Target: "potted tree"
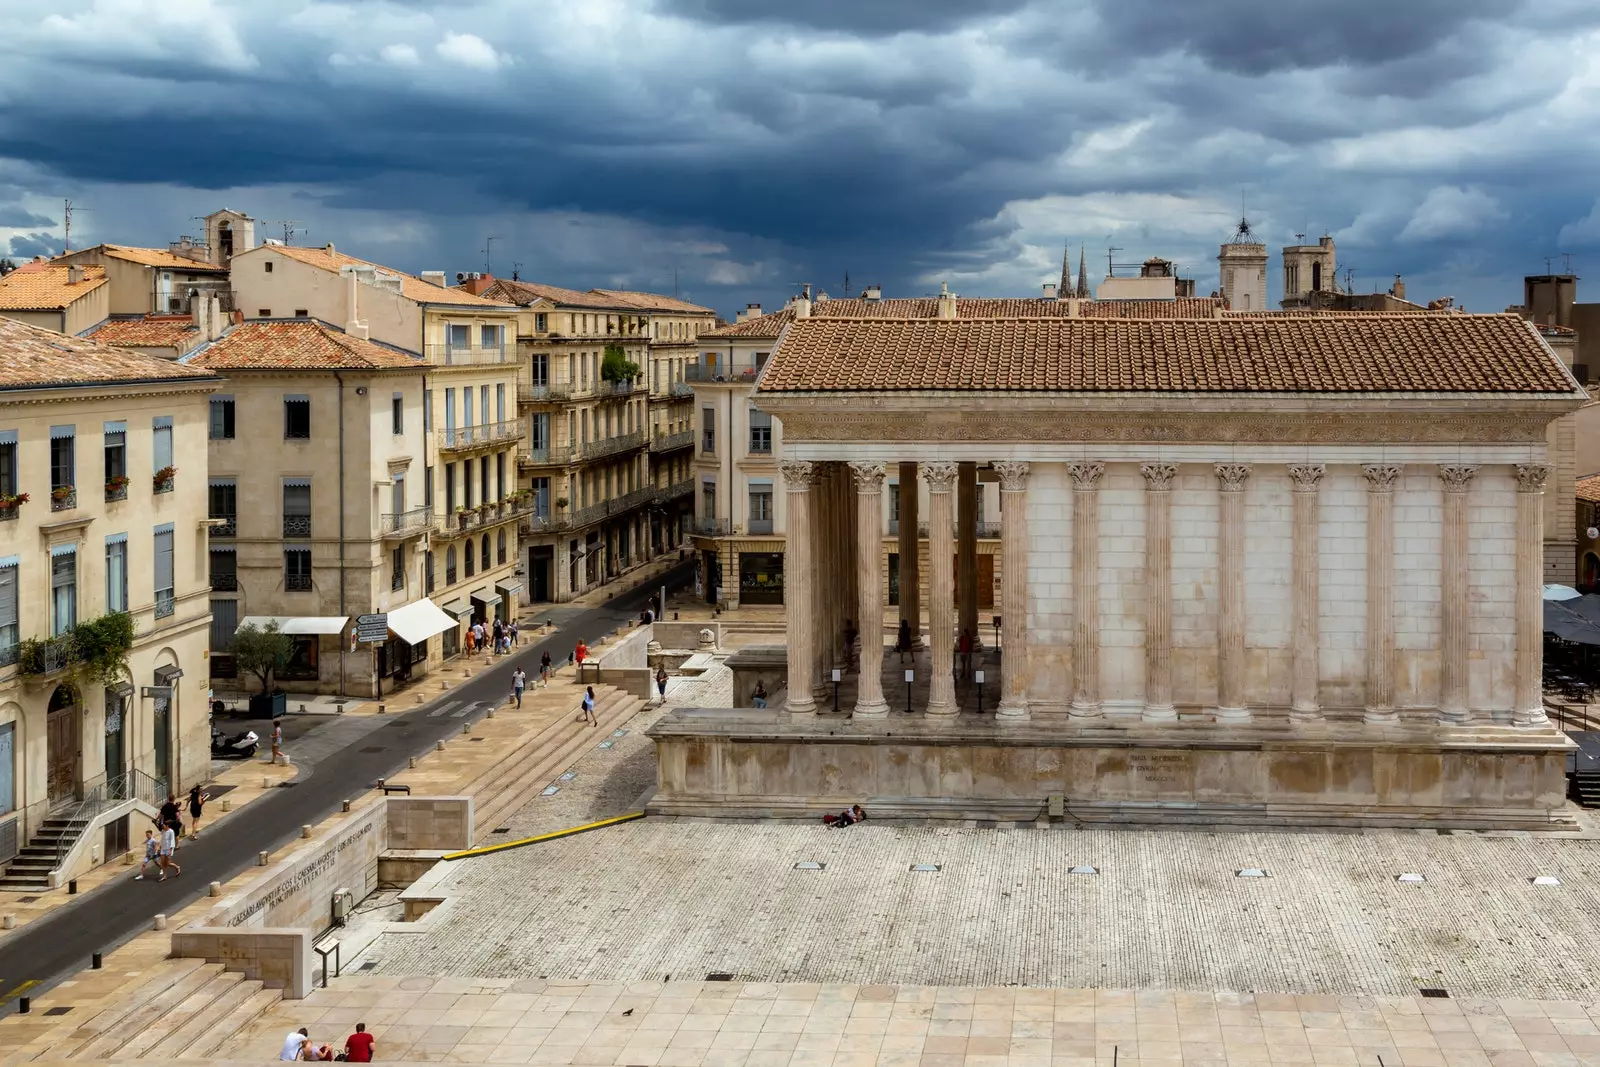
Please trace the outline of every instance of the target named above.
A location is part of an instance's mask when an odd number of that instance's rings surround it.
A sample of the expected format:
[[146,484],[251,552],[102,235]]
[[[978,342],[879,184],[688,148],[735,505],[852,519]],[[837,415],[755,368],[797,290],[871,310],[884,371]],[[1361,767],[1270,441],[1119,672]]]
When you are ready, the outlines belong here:
[[234,635],[233,650],[236,666],[257,676],[261,685],[261,692],[250,697],[249,709],[252,716],[280,717],[285,713],[286,699],[284,692],[273,686],[273,674],[288,664],[293,648],[292,638],[280,632],[277,622],[271,622],[266,625],[247,624],[239,628]]

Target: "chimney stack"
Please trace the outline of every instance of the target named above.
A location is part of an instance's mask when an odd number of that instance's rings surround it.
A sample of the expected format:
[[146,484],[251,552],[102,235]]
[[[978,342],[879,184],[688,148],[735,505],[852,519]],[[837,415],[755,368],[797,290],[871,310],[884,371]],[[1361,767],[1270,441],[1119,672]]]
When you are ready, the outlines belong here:
[[429,270],[427,271],[422,271],[419,276],[425,282],[441,287],[447,287],[447,276],[445,271]]
[[1044,283],[1042,287],[1042,295],[1044,300],[1056,300],[1058,289],[1056,283]]
[[358,275],[359,267],[347,266],[340,271],[346,276],[347,288],[347,313],[344,331],[347,335],[367,340],[369,336],[368,327],[359,317],[359,296],[360,280]]
[[72,264],[68,266],[67,279],[69,284],[78,284],[84,281],[84,270],[82,266],[78,264]]
[[802,294],[793,301],[796,320],[806,319],[810,317],[812,307],[811,294],[811,288],[809,283],[803,286]]
[[1391,292],[1394,297],[1401,300],[1406,300],[1406,287],[1403,278],[1397,275]]
[[937,299],[937,317],[941,319],[957,319],[957,307],[955,295],[949,292],[946,283],[941,283],[941,291]]

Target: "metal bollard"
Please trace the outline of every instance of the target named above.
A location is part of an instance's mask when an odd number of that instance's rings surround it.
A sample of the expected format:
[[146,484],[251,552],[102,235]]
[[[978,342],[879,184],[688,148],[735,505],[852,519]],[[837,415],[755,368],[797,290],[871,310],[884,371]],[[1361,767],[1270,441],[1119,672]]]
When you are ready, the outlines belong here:
[[96,952],[92,954],[91,969],[98,970],[103,968],[103,957],[101,952]]
[[441,739],[436,742],[436,751],[441,752],[445,750],[445,742]]
[[308,839],[312,837],[312,826],[309,824],[302,824],[300,835],[302,839]]
[[473,724],[464,722],[461,728],[462,735],[470,734]]
[[381,703],[378,705],[377,714],[381,715],[386,714],[386,704]]
[[208,887],[208,896],[213,897],[220,897],[222,893],[222,886],[220,882],[212,881]]
[[269,857],[269,853],[264,850],[259,852],[258,852],[256,864],[258,866],[264,866],[268,865]]
[[[231,801],[232,800],[225,798],[220,801],[220,810],[225,813],[231,811]],[[132,853],[129,853],[130,859],[131,860]]]
[[23,996],[19,998],[18,1014],[29,1014],[31,1010],[31,997]]
[[352,805],[351,801],[347,799],[342,802],[342,812],[349,813],[352,809]]
[[417,766],[417,757],[413,756],[408,757],[408,769],[415,769]]
[[157,931],[165,930],[167,927],[167,915],[159,913],[153,916],[153,929]]
[[77,880],[75,879],[69,879],[68,886],[68,895],[76,895],[78,891]]

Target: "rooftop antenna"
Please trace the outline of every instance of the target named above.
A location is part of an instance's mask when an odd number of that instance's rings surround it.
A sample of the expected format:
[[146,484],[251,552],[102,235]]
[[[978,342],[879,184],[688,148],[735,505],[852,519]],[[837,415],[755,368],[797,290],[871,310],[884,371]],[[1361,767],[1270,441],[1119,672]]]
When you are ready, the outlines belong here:
[[1546,256],[1544,258],[1546,265],[1546,274],[1549,275],[1553,273],[1552,266],[1552,257]]
[[850,286],[848,269],[844,272],[843,283],[841,293],[846,297],[848,297],[850,293]]
[[1572,274],[1572,253],[1568,252],[1557,253],[1562,256],[1564,264],[1563,269],[1564,274]]
[[70,252],[70,235],[72,218],[75,211],[86,211],[90,209],[76,207],[70,199],[64,199],[63,225],[64,229],[63,246],[64,250],[63,254]]
[[513,261],[512,266],[513,270],[512,275],[512,280],[515,281],[520,280],[520,271],[522,264],[520,261]]
[[486,238],[486,248],[482,250],[485,257],[485,261],[484,274],[487,276],[492,274],[490,267],[491,259],[492,242],[497,239],[497,235],[488,235]]
[[282,228],[284,246],[290,246],[296,234],[307,232],[297,230],[298,220],[270,220],[263,223],[267,225],[278,225]]
[[[1108,246],[1107,252],[1108,260],[1108,265],[1107,278],[1114,277],[1114,271],[1115,267],[1114,260],[1114,254],[1125,249],[1115,246]],[[1110,239],[1110,235],[1108,235],[1108,240]]]
[[1354,269],[1352,265],[1345,268],[1346,280],[1345,292],[1348,294],[1353,294],[1353,275]]

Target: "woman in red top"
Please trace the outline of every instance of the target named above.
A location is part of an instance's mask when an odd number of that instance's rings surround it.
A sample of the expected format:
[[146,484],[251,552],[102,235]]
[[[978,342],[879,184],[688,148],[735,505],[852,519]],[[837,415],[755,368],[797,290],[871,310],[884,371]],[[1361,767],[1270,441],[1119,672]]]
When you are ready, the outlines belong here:
[[580,639],[577,644],[575,650],[575,659],[578,666],[581,667],[588,654],[588,650],[584,641]]

